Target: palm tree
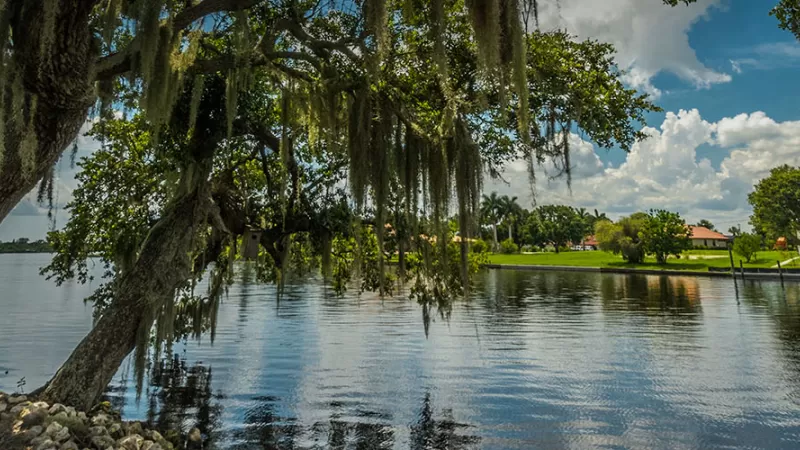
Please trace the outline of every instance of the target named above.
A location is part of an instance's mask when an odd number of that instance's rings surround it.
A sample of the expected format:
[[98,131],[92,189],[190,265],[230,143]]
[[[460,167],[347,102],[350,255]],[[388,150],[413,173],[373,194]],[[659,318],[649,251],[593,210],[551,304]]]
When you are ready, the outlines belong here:
[[518,196],[510,197],[505,195],[500,198],[500,210],[501,214],[500,217],[507,222],[509,231],[508,238],[513,240],[513,226],[520,214],[522,209],[517,202]]
[[605,213],[599,213],[597,209],[594,209],[593,222],[593,223],[597,223],[599,221],[603,220],[610,221],[610,220]]
[[582,208],[576,208],[575,211],[577,217],[583,226],[583,237],[581,242],[581,246],[584,246],[585,242],[585,237],[592,232],[595,219],[585,208],[581,207]]
[[492,192],[489,196],[483,195],[481,210],[481,215],[484,221],[490,222],[493,228],[494,246],[494,250],[497,250],[498,246],[497,224],[502,214],[501,203],[500,197],[497,194],[497,192]]

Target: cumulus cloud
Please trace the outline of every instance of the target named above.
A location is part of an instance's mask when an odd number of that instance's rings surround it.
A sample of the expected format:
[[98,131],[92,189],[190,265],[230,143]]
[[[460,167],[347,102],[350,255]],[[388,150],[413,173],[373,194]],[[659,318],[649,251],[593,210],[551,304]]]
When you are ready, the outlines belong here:
[[[634,145],[624,162],[616,166],[604,167],[592,145],[582,140],[572,161],[574,165],[572,191],[568,190],[563,179],[539,181],[536,187],[538,203],[562,203],[605,211],[620,215],[653,208],[664,208],[680,212],[692,221],[707,218],[727,227],[739,223],[745,224],[750,214],[747,195],[758,180],[768,175],[770,169],[781,164],[800,165],[800,121],[777,122],[762,112],[742,114],[711,123],[703,119],[697,109],[667,114],[660,128],[645,128],[648,139]],[[528,203],[532,201],[526,180],[525,167],[516,162],[509,166],[505,176],[509,184],[489,182],[485,190],[516,195]],[[725,156],[718,165],[697,154],[702,146],[713,152],[722,152]],[[553,163],[544,166],[545,172]]]
[[635,88],[645,91],[657,98],[662,92],[652,84],[653,77],[661,72],[669,72],[699,88],[707,88],[714,84],[731,82],[731,76],[708,67],[699,61],[695,52],[690,45],[687,33],[693,24],[705,17],[709,9],[718,4],[719,0],[701,0],[690,6],[670,8],[662,4],[661,0],[549,0],[540,3],[540,25],[543,30],[564,29],[582,38],[590,38],[614,44],[617,50],[617,59],[621,67],[626,70],[625,81]]

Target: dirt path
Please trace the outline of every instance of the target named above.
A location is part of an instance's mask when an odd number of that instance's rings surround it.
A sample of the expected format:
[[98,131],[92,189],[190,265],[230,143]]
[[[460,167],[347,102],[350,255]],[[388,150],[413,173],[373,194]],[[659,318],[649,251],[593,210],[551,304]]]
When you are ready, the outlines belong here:
[[[794,261],[798,259],[800,259],[800,255],[785,261],[780,262],[780,266],[786,266],[790,264]],[[780,267],[776,264],[777,265],[772,266],[772,268],[778,268]]]

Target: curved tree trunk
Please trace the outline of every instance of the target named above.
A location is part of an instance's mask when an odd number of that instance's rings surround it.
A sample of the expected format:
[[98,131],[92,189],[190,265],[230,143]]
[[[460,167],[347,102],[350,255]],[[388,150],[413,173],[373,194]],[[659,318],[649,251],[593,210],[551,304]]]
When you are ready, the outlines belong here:
[[[14,51],[7,69],[6,85],[0,87],[8,94],[12,91],[11,86],[18,73],[26,96],[25,115],[11,109],[11,95],[5,96],[6,105],[1,109],[8,115],[0,118],[8,124],[3,137],[3,161],[0,167],[0,223],[24,196],[32,190],[41,179],[49,174],[65,149],[76,138],[94,100],[92,85],[94,65],[98,50],[89,27],[90,12],[98,0],[60,0],[52,40],[43,47],[41,40],[44,35],[43,0],[10,1],[7,6],[10,26],[14,36]],[[32,169],[24,172],[20,154],[20,146],[25,136],[24,128],[33,127],[38,143],[35,149]],[[23,123],[14,124],[11,114],[23,117]],[[31,109],[34,99],[36,107]]]
[[178,199],[169,206],[162,217],[150,232],[141,250],[141,255],[131,270],[121,278],[115,298],[96,325],[77,347],[44,389],[41,396],[43,400],[71,405],[88,410],[97,401],[125,358],[135,347],[137,333],[142,321],[165,298],[172,298],[171,294],[191,276],[191,260],[190,255],[198,228],[206,224],[211,205],[210,196],[204,185]]

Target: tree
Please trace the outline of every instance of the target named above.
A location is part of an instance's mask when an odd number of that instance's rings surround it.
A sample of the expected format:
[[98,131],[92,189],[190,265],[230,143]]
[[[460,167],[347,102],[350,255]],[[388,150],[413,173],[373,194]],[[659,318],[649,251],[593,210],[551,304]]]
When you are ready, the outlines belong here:
[[598,242],[598,246],[600,250],[607,251],[622,255],[623,259],[630,263],[642,263],[646,254],[642,237],[642,232],[647,216],[643,213],[637,213],[629,217],[620,218],[616,223],[606,220],[598,221],[595,225],[595,238]]
[[[440,263],[416,265],[427,281],[416,283],[415,293],[425,299],[432,292],[454,291],[451,274],[456,274],[466,289],[466,239],[457,253],[451,248],[445,223],[451,198],[455,200],[461,237],[468,237],[478,208],[483,169],[491,172],[522,150],[531,163],[546,155],[568,160],[568,131],[578,129],[602,146],[630,147],[641,136],[632,125],[656,107],[621,83],[610,46],[591,41],[575,42],[565,33],[538,33],[521,37],[512,0],[503,0],[504,20],[488,20],[480,2],[419,2],[389,11],[378,0],[319,8],[316,1],[207,0],[193,2],[69,0],[52,15],[51,0],[6,3],[11,32],[0,28],[2,93],[3,161],[0,176],[0,219],[38,181],[45,193],[53,185],[48,173],[66,145],[73,140],[95,100],[93,85],[102,93],[96,131],[113,147],[85,164],[86,175],[71,210],[74,221],[50,240],[58,252],[51,269],[57,278],[82,277],[81,266],[93,252],[101,252],[112,276],[93,297],[99,310],[97,323],[41,392],[43,399],[87,408],[98,398],[123,359],[133,351],[140,368],[151,330],[164,339],[171,336],[171,316],[186,300],[213,319],[215,292],[200,300],[186,294],[213,260],[212,285],[217,293],[243,239],[257,239],[265,262],[263,278],[277,280],[298,233],[307,233],[323,261],[334,253],[358,254],[357,230],[337,228],[336,223],[373,223],[375,250],[360,284],[384,292],[383,223],[394,216],[400,248],[411,248]],[[336,261],[335,278],[348,281],[354,257]],[[333,199],[327,195],[346,174],[350,190]],[[123,122],[116,122],[111,106],[127,109]],[[439,235],[437,251],[419,236]],[[447,270],[456,256],[463,271]],[[525,47],[538,56],[525,62]]]
[[508,237],[513,243],[513,229],[521,214],[522,209],[517,202],[517,197],[509,197],[505,195],[500,198],[500,208],[502,221],[505,221],[508,227]]
[[492,192],[489,196],[483,195],[483,199],[481,205],[481,215],[484,222],[488,222],[492,227],[493,235],[493,250],[497,251],[499,245],[498,238],[497,225],[503,215],[503,207],[501,198],[497,194],[497,192]]
[[735,237],[740,235],[742,233],[740,228],[736,226],[732,226],[728,229],[728,233],[733,236]]
[[707,228],[708,229],[714,231],[715,229],[714,225],[709,221],[705,219],[699,221],[695,226]]
[[658,264],[666,264],[668,255],[679,256],[682,252],[691,248],[691,234],[685,222],[678,213],[661,210],[651,210],[647,216],[641,232],[643,245],[646,252],[655,255]]
[[589,234],[592,234],[594,230],[594,225],[595,221],[593,216],[584,208],[575,209],[577,218],[583,226],[583,238],[580,240],[582,245],[584,240]]
[[800,230],[800,168],[784,165],[773,169],[768,177],[759,181],[756,185],[754,190],[747,198],[753,209],[753,214],[750,221],[756,232],[761,233],[772,239],[784,236],[795,241]]
[[585,237],[583,223],[579,220],[574,208],[564,205],[544,205],[536,209],[533,213],[536,217],[539,229],[539,235],[542,240],[541,244],[552,243],[557,252],[569,242],[579,242]]
[[594,213],[592,217],[593,222],[596,223],[600,221],[609,221],[611,220],[607,217],[606,213],[599,213],[597,209],[594,209]]
[[761,237],[755,234],[743,233],[735,238],[733,248],[734,252],[744,257],[748,263],[752,260],[750,259],[755,256],[757,252],[761,250]]

